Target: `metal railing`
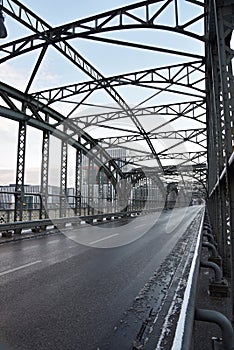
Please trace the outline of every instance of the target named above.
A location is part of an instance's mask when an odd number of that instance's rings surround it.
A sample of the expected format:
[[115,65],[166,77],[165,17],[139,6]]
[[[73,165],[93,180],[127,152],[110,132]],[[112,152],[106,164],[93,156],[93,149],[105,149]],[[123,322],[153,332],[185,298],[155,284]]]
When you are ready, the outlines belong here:
[[217,285],[222,285],[223,281],[222,276],[222,272],[220,268],[217,264],[208,262],[204,263],[201,259],[201,252],[203,244],[204,223],[209,224],[207,213],[204,212],[200,226],[193,258],[189,274],[179,317],[173,343],[171,350],[186,350],[190,349],[192,344],[194,321],[199,321],[215,323],[221,328],[222,334],[222,339],[213,338],[212,341],[213,350],[234,350],[234,333],[232,325],[228,318],[218,311],[196,308],[196,303],[198,282],[200,267],[205,266],[213,269],[215,273],[215,278],[214,280]]
[[91,224],[102,223],[106,221],[115,220],[126,218],[130,218],[142,214],[147,214],[156,210],[150,209],[152,210],[128,211],[118,212],[98,214],[77,216],[73,216],[60,218],[53,218],[33,220],[12,222],[2,223],[0,225],[0,233],[7,232],[11,232],[15,234],[20,234],[24,230],[31,229],[35,231],[40,230],[45,230],[47,226],[51,226],[55,228],[64,227],[68,224],[74,225],[78,225],[85,222]]

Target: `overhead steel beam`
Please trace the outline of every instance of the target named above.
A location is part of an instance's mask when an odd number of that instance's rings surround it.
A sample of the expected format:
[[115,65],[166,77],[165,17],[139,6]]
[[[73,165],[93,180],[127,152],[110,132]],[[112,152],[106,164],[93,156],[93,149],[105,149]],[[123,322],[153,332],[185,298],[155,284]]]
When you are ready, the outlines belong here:
[[[62,131],[55,128],[51,125],[40,120],[29,117],[23,113],[8,109],[8,108],[0,106],[0,115],[3,117],[20,122],[27,123],[27,125],[34,127],[40,130],[49,132],[49,133],[63,141],[67,140],[68,144],[72,146],[77,149],[81,149],[84,154],[90,156],[88,157],[94,156],[96,164],[100,167],[103,167],[103,162],[99,158],[99,154],[93,155],[90,148],[86,148],[83,144],[79,142]],[[104,167],[105,172],[110,179],[113,179],[113,171],[112,171],[106,167]],[[123,177],[123,175],[121,171],[117,165],[113,161],[112,166],[112,170],[119,171]],[[111,157],[102,149],[102,157],[104,154],[107,160]]]
[[[150,135],[151,140],[154,139],[180,139],[184,141],[184,142],[189,141],[197,143],[201,142],[201,140],[202,139],[198,140],[198,136],[203,136],[205,137],[204,141],[206,138],[206,129],[202,128],[204,129],[193,129],[181,130],[159,131],[155,133],[153,132],[148,132],[149,137]],[[117,145],[128,142],[131,142],[143,140],[143,138],[141,135],[131,134],[130,135],[118,136],[109,137],[103,138],[97,138],[98,142],[104,142],[113,145]]]
[[[151,69],[114,76],[108,77],[101,80],[88,81],[44,90],[33,93],[32,96],[42,102],[48,105],[58,101],[65,101],[69,98],[77,95],[91,92],[99,89],[103,89],[107,86],[113,86],[111,87],[130,85],[168,92],[174,92],[178,94],[183,94],[187,96],[192,96],[198,98],[205,98],[205,84],[204,89],[198,88],[197,85],[202,82],[205,83],[205,69],[203,60],[194,62],[188,62],[180,64]],[[164,86],[164,84],[176,85],[178,87],[186,88],[187,91],[175,90],[170,89],[168,86]]]
[[[192,32],[186,31],[187,27],[205,18],[207,14],[206,12],[192,19],[188,20],[184,23],[179,23],[179,17],[175,14],[175,20],[176,24],[175,28],[169,27],[165,25],[159,26],[156,24],[158,16],[174,1],[163,1],[161,7],[155,11],[151,6],[159,1],[146,1],[125,7],[121,9],[110,11],[100,15],[90,17],[86,19],[55,28],[51,28],[47,23],[43,21],[31,11],[27,11],[26,7],[15,0],[6,0],[4,11],[11,15],[36,33],[35,36],[24,38],[25,41],[14,43],[11,53],[20,54],[36,47],[42,47],[45,49],[46,45],[52,45],[68,58],[93,79],[104,82],[105,78],[93,67],[85,60],[65,41],[74,37],[82,37],[116,29],[120,30],[128,28],[156,28],[190,36],[203,42],[207,39],[202,35],[198,35]],[[131,109],[114,89],[106,79],[108,85],[103,87],[119,105],[123,109],[122,114],[125,118],[128,117],[134,122],[138,129],[141,137],[147,141],[150,150],[161,166],[160,159],[153,146],[150,138],[137,118],[135,110]],[[27,96],[26,101],[28,107],[32,113],[31,117],[36,120],[42,122],[40,110]],[[41,54],[33,72],[27,87],[28,92],[38,68],[41,62],[43,55]],[[175,73],[169,80],[169,77],[165,77],[164,83],[171,83],[177,81],[180,85],[180,80]],[[141,78],[142,86],[150,86],[151,82],[148,74]],[[78,129],[69,123],[69,127],[72,132],[69,136],[74,136]],[[64,123],[64,118],[58,118],[55,128],[61,123]],[[84,138],[86,143],[82,144],[94,145],[89,138]],[[133,12],[139,9],[145,10],[140,16]],[[198,79],[191,84],[187,84],[194,88],[199,81]],[[202,9],[206,9],[203,4],[196,4]],[[41,106],[43,114],[47,108],[45,106]],[[184,115],[177,113],[175,119]],[[113,19],[118,24],[113,26],[112,21]],[[175,0],[174,5],[178,11],[177,3]],[[202,120],[199,116],[193,120]],[[122,84],[127,84],[123,77]],[[9,50],[5,45],[4,50]],[[172,91],[168,87],[166,91]],[[127,23],[130,18],[131,24]],[[135,84],[137,84],[137,80],[135,78]],[[187,72],[184,77],[188,76]],[[10,103],[10,98],[7,103]],[[98,146],[100,151],[102,149]],[[158,72],[157,76],[159,80]]]
[[[60,35],[58,37],[58,28],[49,30],[42,33],[30,23],[24,20],[20,16],[20,21],[29,27],[33,30],[37,32],[37,34],[26,38],[24,43],[20,40],[16,40],[13,44],[13,50],[17,56],[23,52],[24,53],[35,49],[43,46],[44,44],[49,45],[51,44],[76,65],[93,79],[103,79],[104,77],[80,55],[78,53],[73,47],[67,44],[65,38]],[[143,127],[136,117],[131,109],[118,93],[111,87],[106,86],[105,89],[107,93],[111,96],[116,103],[120,105],[120,106],[130,118],[136,126],[140,132],[145,138],[150,150],[154,156],[162,170],[163,170],[161,163],[156,151],[153,146],[150,140],[147,136]],[[9,52],[5,45],[2,46],[0,46],[0,52],[2,48],[4,52]],[[8,13],[14,17],[17,17],[12,8]],[[64,26],[59,27],[63,32]],[[21,48],[25,48],[27,46],[26,50],[21,51]],[[5,59],[2,61],[0,58],[0,63],[6,60]],[[54,34],[56,31],[56,40]],[[32,17],[32,10],[30,14]],[[40,44],[37,43],[39,39]],[[9,55],[12,57],[15,55]]]
[[[9,100],[13,99],[23,103],[28,114],[22,114],[19,110],[5,107],[0,107],[1,115],[14,120],[18,120],[26,121],[29,125],[33,126],[42,130],[47,130],[55,136],[60,138],[61,140],[65,138],[71,138],[70,144],[72,145],[74,141],[77,147],[78,143],[72,136],[76,135],[81,137],[80,147],[83,153],[87,154],[91,157],[98,157],[98,153],[92,154],[92,150],[94,147],[96,152],[103,153],[103,156],[107,159],[111,158],[105,151],[93,138],[80,128],[71,121],[64,118],[61,114],[50,108],[46,106],[44,109],[42,104],[26,94],[19,91],[5,84],[0,83],[0,92],[7,94]],[[71,130],[73,134],[60,134],[58,128],[56,128],[58,124],[66,124],[69,130]],[[38,107],[42,113],[43,112],[43,117],[34,113],[34,109]],[[120,176],[123,176],[120,169],[118,171],[118,165],[113,163],[116,172],[120,171]],[[49,116],[50,124],[43,120]],[[32,113],[30,115],[29,113],[31,109]]]
[[[199,101],[184,102],[180,103],[168,104],[154,106],[150,106],[139,108],[134,108],[134,113],[136,117],[148,116],[151,115],[155,117],[160,116],[172,116],[173,118],[160,125],[157,129],[162,127],[181,117],[183,117],[194,120],[206,126],[206,108],[204,100],[197,100]],[[110,121],[126,118],[126,114],[120,110],[119,111],[98,113],[99,114],[83,115],[70,119],[79,124],[80,123],[85,128],[96,125],[97,126]]]
[[[89,35],[97,34],[115,30],[143,28],[157,29],[169,31],[188,36],[194,39],[205,42],[206,40],[205,36],[194,33],[194,32],[185,30],[186,27],[191,24],[191,20],[186,23],[179,23],[175,26],[161,25],[157,25],[157,17],[173,2],[178,11],[177,2],[172,0],[161,1],[162,3],[161,10],[154,10],[152,5],[159,2],[156,0],[152,0],[150,1],[145,1],[93,16],[54,28],[50,28],[40,32],[38,24],[40,22],[47,27],[50,27],[43,21],[38,21],[38,17],[35,15],[37,26],[36,26],[31,23],[25,17],[19,16],[12,10],[11,6],[3,5],[3,11],[15,18],[28,27],[38,33],[38,34],[14,41],[13,43],[0,46],[0,51],[4,52],[8,54],[4,59],[5,61],[9,56],[12,57],[41,47],[47,42],[54,44],[67,40],[79,37],[89,37]],[[201,15],[196,18],[193,18],[194,23],[206,17],[207,13],[205,10]],[[133,14],[131,11],[137,10],[141,8],[141,15]],[[204,4],[198,5],[196,6],[204,9]],[[8,0],[7,4],[10,4],[11,0]],[[24,13],[26,12],[26,8],[24,6]],[[32,16],[32,11],[30,11],[30,16]],[[116,24],[111,24],[114,20]],[[175,22],[179,22],[177,18]],[[95,36],[91,38],[95,40]],[[187,55],[185,51],[183,55]],[[16,3],[14,0],[11,2]]]

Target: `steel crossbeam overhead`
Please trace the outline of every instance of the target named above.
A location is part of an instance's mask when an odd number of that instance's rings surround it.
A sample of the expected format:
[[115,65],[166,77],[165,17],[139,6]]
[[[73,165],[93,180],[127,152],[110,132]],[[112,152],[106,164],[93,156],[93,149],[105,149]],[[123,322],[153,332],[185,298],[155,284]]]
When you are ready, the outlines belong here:
[[175,181],[181,181],[181,177],[185,176],[190,178],[195,181],[201,184],[205,192],[207,192],[206,187],[207,168],[207,164],[198,162],[199,163],[192,163],[190,158],[189,162],[185,161],[181,163],[174,165],[169,165],[164,167],[164,174],[161,173],[160,169],[154,168],[153,172],[152,167],[142,166],[142,168],[139,168],[139,161],[143,162],[150,159],[146,156],[133,156],[131,157],[127,157],[125,160],[121,159],[115,159],[122,164],[122,166],[128,165],[132,165],[134,167],[132,170],[133,173],[139,171],[140,169],[144,169],[143,172],[145,174],[152,172],[152,175],[157,175],[159,179],[163,174],[164,182],[166,178],[171,182],[173,177]]
[[[202,10],[202,14],[182,23],[178,15],[179,9],[176,1],[165,1],[160,3],[156,1],[146,1],[90,17],[57,27],[53,28],[18,1],[14,0],[7,0],[3,6],[3,11],[31,30],[36,34],[0,46],[3,55],[0,62],[4,62],[10,58],[41,48],[42,49],[27,85],[24,98],[28,116],[33,119],[33,124],[44,123],[45,113],[49,113],[54,121],[52,128],[59,129],[60,124],[65,123],[65,118],[54,118],[55,112],[47,107],[53,103],[77,95],[87,93],[77,105],[82,105],[91,93],[101,88],[105,90],[119,106],[121,110],[110,113],[104,120],[103,115],[95,116],[86,116],[77,118],[70,118],[71,112],[67,115],[66,125],[69,127],[66,133],[71,139],[77,134],[81,135],[80,130],[93,125],[93,120],[97,119],[103,123],[112,120],[121,118],[130,118],[138,129],[135,136],[135,140],[146,140],[150,151],[156,159],[162,171],[161,161],[151,141],[155,138],[157,130],[171,122],[183,117],[190,118],[204,124],[204,89],[199,86],[204,80],[204,60],[202,56],[171,50],[176,55],[182,55],[199,59],[199,61],[194,61],[114,76],[106,78],[94,67],[87,62],[67,41],[73,38],[84,38],[90,36],[95,39],[94,35],[115,30],[143,28],[165,30],[190,37],[201,42],[206,42],[205,36],[189,29],[194,24],[206,18],[207,14],[205,6],[201,4],[196,4]],[[42,64],[48,48],[51,45],[93,79],[90,81],[48,90],[37,93],[29,94],[33,81],[37,75],[39,68]],[[157,90],[155,95],[164,91],[202,99],[199,101],[152,107],[131,109],[118,93],[114,87],[129,85]],[[139,120],[140,115],[169,115],[171,119],[152,129],[150,133],[146,132]],[[162,13],[168,9],[171,5],[175,6],[174,18],[175,26],[159,23],[158,19]],[[8,106],[19,112],[9,90],[4,87],[1,92],[2,98]],[[91,155],[93,147],[97,147],[97,141],[82,134],[81,144],[88,149]],[[115,127],[98,123],[102,126],[114,130]],[[188,132],[180,139],[184,141],[188,138]],[[172,134],[164,133],[164,137],[173,138]],[[172,146],[163,151],[165,153],[176,146]],[[160,51],[160,48],[152,47],[151,49]],[[36,99],[45,103],[35,103]],[[103,36],[97,40],[106,40]],[[145,44],[145,50],[150,48]],[[89,121],[84,124],[84,118]],[[128,140],[133,140],[130,134]],[[132,46],[136,43],[127,43]],[[165,52],[169,53],[171,51],[166,49]],[[75,106],[73,113],[77,110]],[[163,133],[157,136],[162,137]],[[98,155],[96,151],[94,157]],[[98,148],[101,153],[101,147]]]
[[182,152],[184,153],[178,152],[173,152],[167,153],[163,152],[160,156],[162,160],[165,159],[169,160],[172,158],[177,161],[177,160],[181,160],[185,162],[202,163],[205,159],[206,161],[207,153],[206,151],[199,151],[197,152]]
[[[202,147],[206,149],[206,145],[203,145],[203,142],[206,141],[206,129],[202,128],[204,129],[195,129],[197,130],[192,129],[180,130],[161,131],[151,133],[151,132],[148,133],[151,139],[170,139],[181,140],[185,142],[188,141],[193,142],[200,145]],[[99,137],[98,142],[103,142],[108,143],[111,145],[119,145],[124,143],[137,141],[142,140],[144,138],[140,135],[133,134],[135,135],[117,136],[110,137],[104,138],[100,138]],[[202,136],[202,138],[200,137],[198,136]]]
[[[184,117],[190,119],[195,120],[204,125],[206,125],[205,118],[206,113],[205,104],[205,100],[200,100],[196,101],[174,104],[168,104],[156,106],[148,106],[144,108],[134,108],[134,112],[136,117],[149,116],[157,117],[158,116],[169,116],[173,118],[169,120],[171,121],[166,121],[160,125],[160,128],[166,125],[179,118]],[[90,126],[101,126],[110,121],[126,118],[126,114],[122,111],[115,111],[113,112],[105,112],[97,114],[82,115],[78,117],[70,118],[75,122],[83,126],[84,129]]]
[[[3,100],[9,103],[8,107],[0,107],[1,116],[21,122],[27,122],[27,124],[42,130],[49,132],[62,140],[67,140],[70,144],[79,149],[82,149],[83,153],[92,156],[92,148],[99,149],[103,156],[109,161],[110,156],[85,132],[73,123],[65,119],[62,115],[46,106],[44,110],[42,105],[40,108],[44,115],[35,113],[35,112],[39,103],[31,98],[27,99],[25,93],[21,93],[13,88],[1,83],[0,86],[0,96],[5,95],[9,96]],[[66,124],[67,128],[67,133],[63,132],[56,127],[58,122],[61,123]],[[21,112],[17,107],[15,101],[17,101],[24,104],[25,108],[25,113]],[[82,142],[78,142],[75,138],[71,137],[68,131],[72,131],[73,135],[78,135],[82,138]],[[111,178],[113,174],[106,167],[105,169]],[[95,153],[96,162],[102,164],[98,159],[98,154]],[[115,170],[121,172],[113,162]],[[48,122],[48,115],[50,118],[50,122]]]
[[[201,41],[205,41],[204,35],[200,35],[192,31],[186,30],[186,28],[206,17],[207,13],[206,11],[202,14],[184,23],[180,23],[178,15],[178,6],[176,1],[171,0],[163,1],[160,9],[152,10],[154,4],[158,3],[158,0],[145,1],[101,14],[63,25],[56,28],[52,28],[42,21],[30,11],[28,19],[27,10],[24,6],[22,12],[18,1],[8,0],[8,6],[3,6],[3,11],[16,18],[22,23],[34,30],[38,34],[32,35],[22,39],[17,40],[12,43],[0,46],[0,51],[8,54],[2,60],[42,47],[47,42],[53,44],[79,37],[87,38],[91,35],[98,34],[109,31],[118,30],[129,29],[146,28],[169,31],[188,36]],[[163,24],[157,24],[158,17],[172,2],[176,8],[174,16],[175,26],[170,26]],[[141,17],[131,12],[139,9],[143,10]],[[204,9],[204,4],[196,2],[196,5]],[[109,39],[91,37],[95,40],[102,40],[106,41]],[[10,6],[11,2],[17,6],[16,11]],[[186,52],[180,53],[174,50],[174,54],[180,54],[186,56]],[[50,28],[43,31],[38,30],[48,26]],[[201,58],[201,56],[191,54],[191,57]],[[113,40],[116,45],[119,40]],[[157,48],[160,52],[164,49]],[[163,51],[168,52],[168,50]]]
[[[195,4],[201,10],[201,14],[181,22],[179,14],[180,10],[176,1],[171,0],[162,2],[154,1],[145,1],[124,7],[53,28],[38,16],[17,0],[6,0],[3,6],[3,11],[34,32],[35,34],[0,46],[2,54],[1,63],[6,62],[8,59],[42,48],[35,65],[25,91],[24,102],[28,117],[35,119],[33,123],[38,125],[38,121],[44,122],[46,112],[56,120],[52,127],[56,129],[66,121],[68,137],[73,138],[76,134],[81,135],[80,130],[93,125],[90,121],[96,119],[108,121],[121,118],[130,118],[138,130],[137,139],[146,141],[152,154],[163,171],[161,161],[151,141],[156,135],[155,131],[181,117],[190,118],[204,124],[204,89],[199,86],[204,80],[204,57],[176,50],[161,49],[152,46],[151,50],[157,50],[198,59],[200,61],[194,61],[114,76],[106,78],[74,49],[66,40],[77,38],[88,38],[100,40],[107,40],[102,35],[101,39],[98,34],[114,31],[141,29],[145,28],[172,32],[179,35],[184,35],[200,42],[206,43],[206,37],[192,29],[193,25],[203,21],[207,16],[206,6],[200,3]],[[92,82],[86,82],[29,94],[33,81],[38,74],[39,68],[42,64],[48,48],[51,45],[80,69],[92,78]],[[120,107],[120,111],[110,112],[105,120],[102,116],[87,116],[76,118],[70,118],[71,112],[64,118],[54,118],[54,111],[47,108],[52,103],[63,100],[71,96],[87,93],[73,110],[73,115],[79,105],[82,105],[90,94],[100,88],[104,89]],[[154,96],[164,91],[202,99],[198,101],[181,103],[177,105],[168,105],[143,108],[139,108],[142,102],[135,108],[130,108],[115,89],[116,86],[133,85],[145,88],[156,89]],[[153,129],[148,134],[139,119],[140,116],[154,114],[172,116],[170,120]],[[97,145],[97,141],[82,134],[82,146],[88,148],[90,156],[94,147],[99,149],[102,153],[102,148]],[[175,24],[169,25],[160,22],[159,16],[174,5],[173,20]],[[4,87],[1,92],[2,98],[8,106],[19,112],[9,90]],[[45,103],[35,103],[36,98]],[[89,122],[83,123],[84,118],[88,118]],[[172,146],[163,151],[168,151],[176,146]],[[101,127],[111,128],[103,123]],[[128,45],[133,45],[138,44],[129,42]],[[150,48],[145,44],[145,50]],[[183,142],[187,139],[185,134]],[[195,113],[197,108],[200,113]],[[96,150],[93,156],[97,156]],[[164,135],[170,139],[169,135]]]
[[[117,87],[115,86],[135,85],[139,87],[151,88],[151,89],[176,93],[197,98],[205,98],[205,88],[199,88],[199,84],[205,81],[205,68],[203,60],[194,62],[185,62],[187,63],[162,67],[124,74],[105,78],[102,80],[82,82],[75,84],[63,86],[36,92],[32,94],[33,97],[46,104],[51,104],[58,101],[66,101],[67,98],[77,95],[87,93],[110,86]],[[184,91],[169,88],[173,85],[186,88]]]
[[[32,24],[32,20],[28,22],[22,19],[21,15],[21,11],[19,11],[20,18],[19,19],[20,21],[31,29],[37,32],[38,34],[31,36],[32,41],[30,43],[30,37],[25,38],[25,43],[19,43],[19,40],[13,43],[12,44],[17,53],[17,57],[21,53],[29,52],[25,50],[21,51],[20,48],[30,45],[29,51],[31,51],[37,48],[43,47],[43,43],[38,46],[38,44],[34,46],[34,39],[39,42],[43,37],[45,40],[45,45],[53,44],[54,47],[77,66],[87,74],[93,79],[105,79],[93,66],[89,64],[87,60],[84,60],[82,56],[67,43],[64,37],[60,36],[58,40],[54,40],[53,35],[49,34],[49,36],[47,31],[43,33],[38,32],[38,24],[36,27]],[[146,141],[151,151],[158,163],[162,170],[163,169],[159,158],[150,140],[146,134],[144,128],[135,116],[132,110],[119,94],[115,91],[113,87],[108,86],[104,88],[107,92],[113,99],[125,112],[131,119],[138,129],[140,133],[144,135]],[[3,48],[3,52],[9,52],[5,45],[0,46],[0,52]],[[12,13],[12,6],[11,10],[7,12],[14,17],[17,16],[14,11]],[[6,56],[2,61],[0,58],[0,63],[6,61]],[[30,16],[34,16],[31,10],[30,12]],[[15,56],[13,53],[10,57],[11,58]],[[49,32],[55,30],[51,28]],[[16,5],[19,5],[18,1]],[[35,23],[38,23],[37,19]],[[70,37],[66,38],[70,40]],[[24,12],[26,11],[24,7]],[[40,60],[37,62],[40,63]]]
[[[160,156],[162,160],[175,160],[177,165],[179,166],[183,164],[193,164],[197,165],[199,164],[203,164],[204,160],[206,160],[206,152],[188,152],[182,153],[176,152],[164,153],[164,150],[163,152]],[[124,159],[123,162],[128,162],[135,165],[139,164],[140,161],[142,163],[149,160],[152,160],[152,155],[148,154],[141,154],[143,155],[136,154],[126,155],[125,161]],[[116,158],[116,160],[120,161],[121,160]],[[180,161],[182,162],[177,162]]]

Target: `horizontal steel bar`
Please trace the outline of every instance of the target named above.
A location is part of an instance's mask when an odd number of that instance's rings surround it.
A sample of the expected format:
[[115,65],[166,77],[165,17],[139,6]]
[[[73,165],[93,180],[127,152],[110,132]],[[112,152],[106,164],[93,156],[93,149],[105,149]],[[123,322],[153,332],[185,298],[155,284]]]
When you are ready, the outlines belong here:
[[72,224],[81,222],[82,221],[88,221],[92,220],[108,218],[117,217],[123,218],[124,217],[129,217],[133,214],[138,214],[144,212],[150,212],[155,210],[134,210],[136,211],[117,212],[101,214],[88,215],[80,216],[66,217],[62,218],[34,220],[26,221],[21,221],[5,223],[0,224],[0,232],[8,231],[11,230],[15,230],[28,229],[43,226],[49,226],[51,225],[56,226],[63,225],[68,223],[72,223]]
[[230,321],[221,313],[217,311],[204,309],[196,309],[195,315],[195,319],[199,321],[211,322],[216,324],[220,326],[222,333],[223,339],[222,339],[224,347],[222,347],[222,349],[227,350],[234,350],[234,334],[232,325]]
[[190,270],[186,288],[185,291],[183,301],[177,326],[173,344],[171,350],[186,350],[190,349],[191,342],[193,329],[195,309],[196,294],[198,277],[199,273],[202,244],[203,223],[204,221],[205,211],[204,211],[201,222],[195,250]]
[[219,266],[215,263],[210,261],[201,261],[201,262],[200,266],[203,267],[213,269],[213,270],[215,274],[214,282],[217,283],[221,283],[222,281],[222,271]]

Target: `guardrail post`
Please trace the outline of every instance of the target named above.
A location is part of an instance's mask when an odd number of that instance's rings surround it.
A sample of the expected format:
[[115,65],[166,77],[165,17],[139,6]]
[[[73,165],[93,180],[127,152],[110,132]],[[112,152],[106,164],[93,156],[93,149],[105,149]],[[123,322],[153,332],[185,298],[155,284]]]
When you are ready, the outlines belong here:
[[20,228],[16,228],[18,229],[14,229],[14,235],[21,235],[22,231],[22,229]]
[[216,245],[214,245],[209,242],[203,242],[202,245],[202,247],[204,247],[208,248],[212,255],[210,256],[214,257],[218,257],[219,255],[215,246]]
[[6,231],[2,232],[2,237],[7,238],[11,238],[13,234],[13,232],[11,231]]
[[229,297],[230,295],[230,289],[228,283],[223,277],[221,268],[215,263],[214,262],[206,261],[201,261],[200,266],[203,267],[213,269],[214,273],[215,273],[215,277],[210,279],[209,288],[209,290],[210,296],[221,297]]
[[217,349],[228,350],[234,350],[234,333],[232,325],[228,318],[221,313],[217,311],[205,309],[196,309],[195,312],[195,320],[209,322],[217,324],[221,329],[222,333],[222,338],[218,344],[222,347],[217,348],[218,342],[214,342],[212,343],[216,346],[215,350]]
[[202,245],[202,247],[207,247],[211,253],[211,256],[209,256],[208,260],[215,263],[221,267],[222,267],[222,259],[218,253],[216,246],[216,245],[210,242],[203,242]]
[[212,262],[206,261],[201,261],[200,266],[202,267],[209,268],[213,270],[215,274],[214,282],[217,283],[221,283],[223,279],[222,276],[222,272],[219,266],[216,264]]
[[212,233],[208,233],[208,231],[204,230],[203,237],[206,237],[207,238],[209,243],[214,244],[212,245],[216,246],[215,240],[213,234]]

